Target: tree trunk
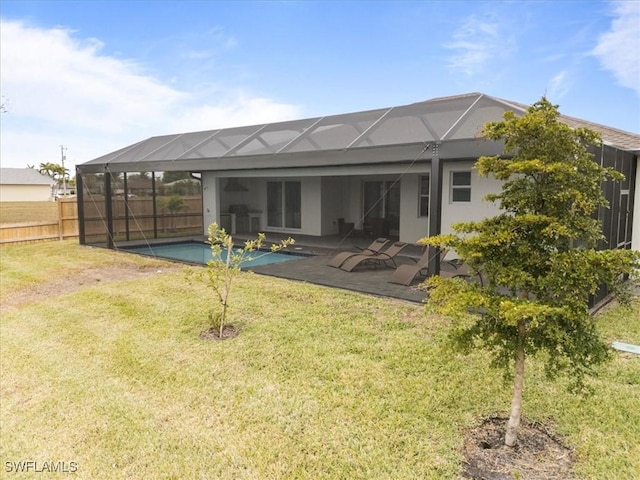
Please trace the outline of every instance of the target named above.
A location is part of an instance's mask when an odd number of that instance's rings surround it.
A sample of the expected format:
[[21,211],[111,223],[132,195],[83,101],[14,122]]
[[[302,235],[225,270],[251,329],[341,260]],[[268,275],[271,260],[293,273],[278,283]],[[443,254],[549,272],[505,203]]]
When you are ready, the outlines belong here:
[[517,442],[517,435],[521,417],[521,410],[524,382],[525,346],[525,341],[526,327],[525,320],[518,320],[518,337],[519,341],[516,353],[515,364],[515,371],[514,386],[511,407],[510,417],[507,426],[505,438],[505,445],[509,447],[514,447]]
[[232,277],[231,266],[233,243],[232,237],[228,237],[228,241],[224,244],[227,250],[227,254],[224,273],[225,277],[225,282],[222,297],[222,308],[219,331],[219,338],[222,339],[223,337],[224,326],[226,321],[227,301],[231,285]]

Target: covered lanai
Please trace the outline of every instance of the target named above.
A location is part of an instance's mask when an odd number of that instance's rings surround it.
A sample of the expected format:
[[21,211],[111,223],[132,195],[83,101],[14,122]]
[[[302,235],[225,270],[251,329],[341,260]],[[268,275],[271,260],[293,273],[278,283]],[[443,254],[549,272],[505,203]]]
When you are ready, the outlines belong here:
[[[117,242],[203,234],[209,224],[216,221],[232,232],[267,232],[307,236],[352,235],[386,236],[412,243],[426,236],[448,231],[452,223],[493,215],[497,208],[483,200],[485,195],[500,188],[494,180],[479,177],[471,167],[478,156],[502,153],[503,144],[482,139],[480,133],[485,122],[501,120],[506,111],[524,114],[528,106],[478,93],[472,93],[382,109],[274,123],[152,137],[77,166],[81,243],[117,246]],[[585,126],[600,132],[605,142],[594,150],[594,159],[625,173],[623,185],[604,185],[612,209],[600,213],[609,248],[631,248],[634,203],[640,204],[640,200],[634,196],[640,146],[640,136],[565,116],[560,118],[572,127]],[[636,237],[634,247],[640,247],[640,238]]]

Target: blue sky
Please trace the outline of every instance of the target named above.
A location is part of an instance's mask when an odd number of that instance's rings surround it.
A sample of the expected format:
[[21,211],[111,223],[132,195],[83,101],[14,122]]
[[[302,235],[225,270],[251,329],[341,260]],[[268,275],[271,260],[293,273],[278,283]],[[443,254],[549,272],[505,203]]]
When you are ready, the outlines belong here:
[[68,168],[151,136],[350,112],[411,103],[432,98],[476,91],[517,102],[532,103],[545,94],[565,114],[640,134],[640,1],[352,1],[293,2],[205,1],[0,1],[0,90],[7,111],[1,115],[1,167],[24,167],[45,162],[60,162],[60,145],[65,145]]

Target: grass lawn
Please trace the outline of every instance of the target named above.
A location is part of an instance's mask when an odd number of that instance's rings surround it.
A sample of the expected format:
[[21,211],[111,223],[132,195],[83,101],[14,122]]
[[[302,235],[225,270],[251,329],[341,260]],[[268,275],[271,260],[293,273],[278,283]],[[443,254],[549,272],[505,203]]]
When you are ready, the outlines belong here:
[[[459,477],[463,432],[481,417],[507,411],[511,392],[498,373],[487,368],[488,357],[481,352],[465,357],[450,353],[445,346],[446,320],[425,316],[422,306],[246,273],[241,274],[231,295],[230,319],[241,330],[239,337],[221,342],[199,340],[199,333],[205,329],[209,294],[203,285],[189,285],[175,265],[123,253],[82,247],[70,241],[3,247],[0,256],[2,314],[0,320],[0,461],[4,470],[7,462],[24,460],[77,462],[77,478],[278,479],[446,479]],[[593,382],[594,395],[587,397],[569,395],[563,382],[547,383],[538,363],[530,362],[527,373],[524,409],[526,418],[550,424],[575,451],[578,478],[611,479],[634,478],[640,467],[640,357],[617,354]],[[599,318],[606,339],[640,344],[640,304],[631,312],[611,308]],[[154,272],[143,278],[93,282],[86,271],[105,272],[127,268]]]
[[42,201],[37,202],[0,202],[0,224],[26,223],[45,222],[58,222],[58,206],[56,202]]

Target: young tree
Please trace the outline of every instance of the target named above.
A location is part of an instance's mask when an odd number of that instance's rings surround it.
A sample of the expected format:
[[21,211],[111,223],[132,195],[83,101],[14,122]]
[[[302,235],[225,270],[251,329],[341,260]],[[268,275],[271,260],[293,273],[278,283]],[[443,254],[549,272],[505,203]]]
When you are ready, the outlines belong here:
[[[202,281],[213,290],[215,297],[221,308],[219,312],[212,312],[210,316],[212,323],[212,327],[219,330],[218,338],[222,339],[225,326],[229,295],[232,287],[233,281],[240,273],[242,264],[248,260],[248,254],[261,249],[265,243],[266,237],[264,233],[259,233],[257,239],[247,240],[241,248],[234,247],[233,238],[223,229],[219,227],[217,223],[212,223],[208,228],[208,238],[212,251],[212,259],[208,261],[206,271],[195,272],[191,270],[189,274],[190,278],[195,278]],[[261,255],[266,255],[281,250],[294,243],[294,239],[288,238],[277,244],[272,244],[269,251]]]
[[633,274],[640,265],[639,253],[628,250],[595,250],[596,243],[603,238],[600,223],[594,216],[600,206],[608,206],[602,191],[602,182],[622,180],[622,175],[593,161],[586,146],[600,144],[599,134],[584,128],[573,129],[558,120],[558,108],[543,97],[519,119],[513,112],[505,113],[503,121],[486,123],[483,134],[486,139],[505,141],[504,155],[479,158],[474,168],[483,176],[491,175],[504,182],[501,193],[486,196],[488,200],[499,203],[502,211],[499,215],[476,222],[459,223],[452,227],[456,233],[423,239],[424,243],[454,249],[474,273],[480,273],[488,281],[480,284],[457,279],[434,277],[428,280],[429,296],[428,304],[436,311],[452,315],[456,322],[451,335],[454,345],[466,352],[479,345],[487,349],[493,354],[492,365],[503,368],[508,379],[513,375],[513,395],[504,444],[511,447],[516,445],[524,386],[525,356],[539,354],[544,358],[547,374],[552,377],[561,372],[570,373],[575,388],[583,388],[585,376],[594,373],[594,368],[608,358],[609,348],[600,338],[588,307],[589,296],[605,285],[624,302],[629,300],[623,276]]

